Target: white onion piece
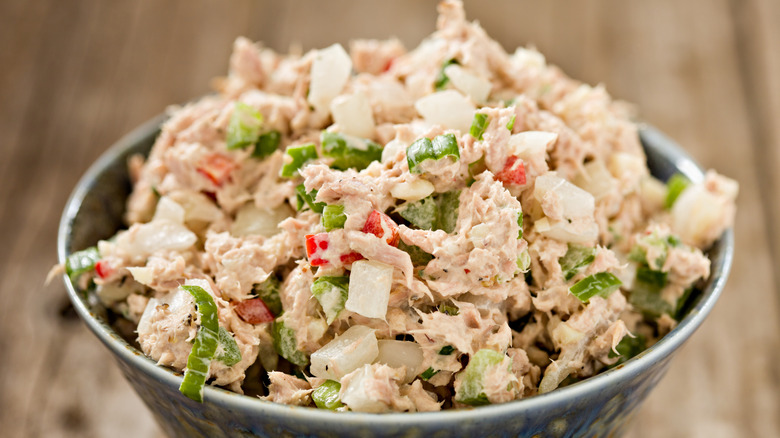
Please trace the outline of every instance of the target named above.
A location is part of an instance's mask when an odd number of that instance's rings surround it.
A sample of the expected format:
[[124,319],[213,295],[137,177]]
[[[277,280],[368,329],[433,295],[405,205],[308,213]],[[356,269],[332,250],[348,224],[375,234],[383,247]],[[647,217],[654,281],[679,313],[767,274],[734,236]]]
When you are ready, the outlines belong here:
[[561,241],[582,244],[591,244],[598,238],[598,225],[593,221],[581,221],[570,224],[566,221],[550,221],[546,216],[534,222],[535,231],[547,237]]
[[153,269],[148,267],[128,267],[127,269],[131,274],[136,282],[140,283],[144,285],[151,285],[154,280]]
[[175,223],[182,224],[184,223],[185,211],[183,207],[167,196],[162,196],[158,201],[152,222],[160,220],[168,220]]
[[428,181],[423,179],[418,179],[411,181],[403,181],[396,184],[390,190],[391,195],[395,198],[410,201],[416,201],[424,198],[430,195],[434,192],[434,185]]
[[351,327],[342,334],[315,352],[311,356],[311,372],[315,377],[339,380],[345,375],[366,364],[372,363],[378,355],[378,345],[374,330],[364,326],[358,325]]
[[348,310],[370,318],[384,319],[387,312],[394,268],[389,265],[375,261],[361,260],[353,263],[349,281],[349,294],[344,307]]
[[371,383],[376,379],[373,367],[369,365],[365,365],[353,373],[342,387],[340,394],[341,401],[349,407],[353,411],[377,413],[387,411],[390,406],[377,399],[377,395]]
[[183,225],[173,222],[169,220],[161,219],[144,224],[134,225],[130,231],[122,233],[117,237],[117,246],[125,251],[130,255],[134,257],[146,257],[159,250],[168,250],[179,251],[189,249],[197,240],[197,236]]
[[318,110],[323,111],[327,111],[330,103],[342,90],[350,77],[352,66],[352,60],[340,44],[334,44],[324,49],[318,50],[311,68],[311,79],[309,88],[308,101]]
[[368,100],[364,94],[339,95],[330,104],[331,113],[335,122],[338,126],[341,132],[352,135],[365,138],[370,138],[374,136],[375,124],[371,106]]
[[193,191],[180,190],[169,193],[169,197],[184,208],[185,213],[184,217],[185,221],[202,221],[211,223],[221,218],[222,214],[221,210],[204,194]]
[[667,193],[667,188],[665,184],[654,177],[650,176],[646,176],[640,181],[639,192],[641,198],[651,211],[659,210],[664,207],[665,200]]
[[596,200],[601,198],[610,192],[616,183],[614,179],[607,168],[601,160],[594,160],[584,165],[582,170],[573,180],[574,184],[587,191],[593,195]]
[[422,372],[423,353],[420,345],[415,342],[395,340],[378,340],[378,355],[375,362],[385,364],[393,368],[398,368],[405,367],[405,377],[402,383],[408,383],[414,380],[414,378]]
[[566,180],[557,176],[553,172],[540,176],[536,179],[534,191],[533,195],[541,204],[546,196],[553,196],[557,197],[557,201],[562,209],[563,218],[572,220],[576,218],[593,217],[595,209],[595,202],[593,196],[589,193]]
[[419,99],[415,103],[415,107],[418,112],[428,123],[441,126],[445,128],[456,129],[462,132],[467,132],[471,125],[474,114],[475,108],[474,104],[467,98],[460,93],[454,90],[445,90],[431,94]]
[[96,293],[101,302],[105,305],[109,306],[113,304],[124,300],[133,293],[142,293],[144,290],[143,286],[131,281],[126,281],[122,283],[111,282],[102,284],[97,290]]
[[523,67],[529,67],[542,68],[546,66],[546,60],[543,54],[534,49],[530,49],[518,47],[510,59],[514,64]]
[[471,98],[475,103],[482,103],[486,102],[492,87],[491,82],[470,72],[458,64],[453,64],[446,67],[444,70],[445,75],[449,78],[450,82],[455,88]]
[[382,156],[381,160],[383,164],[386,164],[397,159],[399,154],[407,148],[406,144],[400,140],[394,139],[387,143],[384,147],[382,151]]
[[[139,338],[145,338],[150,335],[156,336],[152,327],[156,310],[159,305],[167,305],[166,313],[180,315],[187,314],[195,308],[195,302],[191,295],[179,287],[169,293],[158,298],[152,298],[148,301],[137,327],[137,331]],[[211,291],[208,287],[207,291]]]
[[276,234],[280,231],[278,225],[281,221],[293,215],[292,210],[285,204],[273,209],[267,209],[258,207],[253,203],[248,203],[240,208],[236,214],[236,218],[231,227],[231,234],[235,237],[241,237],[251,235],[261,235],[265,237],[270,237]]
[[683,241],[700,248],[704,248],[710,245],[733,221],[734,209],[734,202],[738,189],[737,182],[713,173],[708,175],[705,182],[692,185],[683,190],[672,207],[672,227],[674,232],[678,234]]
[[553,132],[539,131],[526,131],[511,135],[508,144],[513,153],[526,161],[530,161],[531,159],[540,155],[543,159],[547,149],[551,144],[557,140],[558,134]]
[[612,175],[619,180],[622,193],[625,194],[635,190],[640,181],[648,172],[645,162],[644,157],[624,152],[616,152],[610,156],[607,163],[607,167]]

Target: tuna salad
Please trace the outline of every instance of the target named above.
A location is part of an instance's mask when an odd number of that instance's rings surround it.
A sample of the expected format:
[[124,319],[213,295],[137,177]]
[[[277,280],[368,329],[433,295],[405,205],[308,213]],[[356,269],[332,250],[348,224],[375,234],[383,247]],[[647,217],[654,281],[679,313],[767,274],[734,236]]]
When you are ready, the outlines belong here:
[[279,54],[241,37],[235,41],[228,75],[215,81],[217,93],[172,110],[148,157],[135,156],[128,162],[133,186],[124,215],[128,228],[88,249],[71,255],[63,267],[74,283],[99,299],[134,345],[160,365],[183,373],[181,393],[200,402],[207,383],[277,403],[343,411],[432,411],[507,402],[555,390],[621,364],[662,338],[686,314],[697,287],[711,272],[706,251],[733,222],[738,183],[710,170],[702,181],[690,181],[680,174],[662,182],[650,174],[629,105],[613,101],[602,86],[593,87],[567,77],[532,48],[520,48],[509,54],[477,24],[466,21],[460,1],[441,1],[436,31],[410,52],[397,40],[360,40],[302,53]]

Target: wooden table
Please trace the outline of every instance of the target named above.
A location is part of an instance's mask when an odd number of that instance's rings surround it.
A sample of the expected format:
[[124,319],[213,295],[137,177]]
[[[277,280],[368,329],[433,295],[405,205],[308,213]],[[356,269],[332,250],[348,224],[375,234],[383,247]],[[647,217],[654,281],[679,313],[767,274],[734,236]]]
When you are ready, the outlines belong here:
[[[44,287],[43,279],[54,262],[57,223],[68,194],[86,168],[117,138],[172,103],[182,102],[207,92],[210,78],[225,73],[232,40],[242,34],[282,51],[295,41],[307,49],[346,41],[352,36],[385,38],[396,34],[410,48],[432,30],[435,18],[434,1],[244,1],[224,2],[179,0],[109,1],[3,0],[0,4],[0,186],[0,352],[0,435],[32,437],[160,436],[152,417],[122,378],[107,351],[71,312],[60,280]],[[770,0],[558,1],[468,1],[467,11],[507,48],[532,43],[571,75],[590,83],[604,83],[613,96],[637,103],[643,117],[682,143],[706,167],[715,167],[741,183],[736,231],[737,248],[733,273],[723,297],[702,329],[685,345],[667,375],[636,417],[630,435],[636,437],[779,436],[780,426],[780,338],[778,293],[780,192],[780,60],[780,3]]]

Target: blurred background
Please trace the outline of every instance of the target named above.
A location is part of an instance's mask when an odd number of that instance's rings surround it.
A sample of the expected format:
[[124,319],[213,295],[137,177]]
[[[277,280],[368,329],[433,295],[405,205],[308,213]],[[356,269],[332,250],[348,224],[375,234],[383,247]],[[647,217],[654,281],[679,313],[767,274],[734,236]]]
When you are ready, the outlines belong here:
[[[88,166],[115,140],[171,104],[185,102],[210,91],[210,79],[225,74],[233,39],[241,34],[282,52],[295,43],[307,50],[353,39],[397,37],[410,49],[434,29],[436,14],[434,0],[375,1],[339,1],[73,0],[0,0],[0,283],[0,435],[32,437],[161,436],[146,408],[123,380],[108,352],[73,314],[60,279],[44,287],[45,274],[56,261],[56,228],[68,195]],[[667,375],[636,416],[629,437],[685,437],[780,436],[780,304],[778,300],[780,187],[780,2],[772,0],[542,1],[465,1],[468,18],[476,20],[510,52],[518,45],[533,45],[570,75],[591,84],[602,83],[614,97],[636,103],[641,118],[678,140],[700,163],[738,180],[741,186],[736,229],[737,251],[730,281],[712,315],[674,360]]]

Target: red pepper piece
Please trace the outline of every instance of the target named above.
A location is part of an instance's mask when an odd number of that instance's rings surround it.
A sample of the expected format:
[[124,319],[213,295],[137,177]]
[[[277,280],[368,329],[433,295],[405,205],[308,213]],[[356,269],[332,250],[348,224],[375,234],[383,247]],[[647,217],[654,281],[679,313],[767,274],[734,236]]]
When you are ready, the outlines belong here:
[[356,261],[364,259],[364,258],[360,253],[356,252],[349,252],[351,253],[344,254],[340,256],[340,260],[342,264],[347,265],[349,265]]
[[526,185],[526,175],[523,161],[518,157],[513,155],[508,157],[504,167],[500,172],[496,174],[496,180],[500,181],[505,184],[520,185]]
[[230,174],[238,165],[228,157],[218,153],[212,153],[203,158],[196,170],[217,186],[221,186],[230,178]]
[[254,324],[258,324],[273,321],[275,317],[264,302],[259,298],[255,298],[242,301],[236,304],[234,308],[238,316],[247,323]]
[[398,227],[390,217],[383,213],[377,210],[373,210],[369,215],[362,230],[365,233],[369,233],[385,240],[389,245],[397,247],[400,241],[400,237]]
[[323,266],[328,264],[330,262],[322,257],[322,253],[328,248],[328,233],[320,233],[315,235],[306,235],[305,240],[307,256],[311,265],[314,266]]
[[95,271],[98,276],[102,279],[104,279],[110,276],[114,273],[114,270],[106,260],[98,260],[95,265]]

